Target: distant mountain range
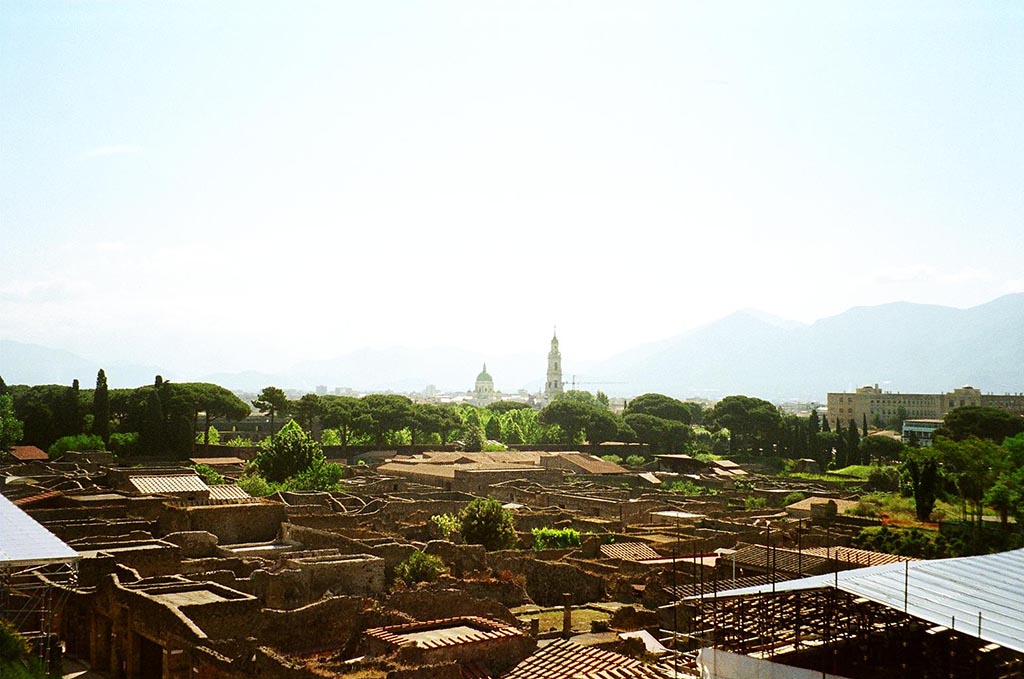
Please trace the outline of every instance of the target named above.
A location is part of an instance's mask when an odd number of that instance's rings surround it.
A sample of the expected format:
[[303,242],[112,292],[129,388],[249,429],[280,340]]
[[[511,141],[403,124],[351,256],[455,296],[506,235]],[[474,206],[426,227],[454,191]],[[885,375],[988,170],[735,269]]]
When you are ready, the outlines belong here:
[[[841,391],[871,383],[892,391],[933,393],[970,383],[986,392],[1024,392],[1024,293],[1017,293],[968,309],[906,303],[855,308],[809,325],[776,318],[754,311],[741,311],[681,335],[627,351],[600,362],[573,362],[570,347],[563,347],[563,364],[581,376],[579,387],[625,396],[652,391],[680,396],[716,398],[737,392],[775,400],[823,400],[828,391]],[[509,392],[541,389],[545,367],[545,352],[491,358],[458,348],[365,348],[329,360],[304,362],[272,374],[253,371],[182,377],[150,366],[104,364],[112,386],[134,386],[151,382],[155,374],[214,382],[234,389],[256,391],[267,385],[308,389],[318,384],[365,390],[415,391],[431,383],[442,390],[471,389],[478,369],[486,359],[497,388]],[[65,351],[0,339],[0,373],[8,384],[69,383],[77,377],[84,387],[91,387],[100,364]],[[573,375],[563,375],[568,386]]]

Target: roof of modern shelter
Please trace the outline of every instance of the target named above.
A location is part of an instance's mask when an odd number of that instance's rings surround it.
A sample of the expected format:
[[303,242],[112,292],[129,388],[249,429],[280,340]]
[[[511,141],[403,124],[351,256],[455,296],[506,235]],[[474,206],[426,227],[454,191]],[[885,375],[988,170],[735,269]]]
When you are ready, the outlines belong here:
[[0,567],[39,565],[54,563],[68,563],[79,559],[79,554],[5,497],[0,497]]
[[786,592],[833,587],[897,610],[904,610],[911,616],[1024,653],[1024,572],[1024,548],[995,554],[924,561],[893,563],[759,586],[718,592],[717,598],[777,592]]

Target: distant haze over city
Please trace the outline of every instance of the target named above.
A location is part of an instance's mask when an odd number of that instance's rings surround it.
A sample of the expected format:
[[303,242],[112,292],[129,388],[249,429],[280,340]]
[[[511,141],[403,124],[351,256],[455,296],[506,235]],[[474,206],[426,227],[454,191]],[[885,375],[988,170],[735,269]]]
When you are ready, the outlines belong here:
[[[694,330],[653,343],[641,344],[601,360],[576,359],[572,342],[560,334],[565,386],[626,397],[652,391],[684,397],[718,398],[733,393],[745,393],[775,400],[822,400],[828,391],[844,391],[872,382],[892,391],[939,392],[969,383],[987,392],[1015,392],[1024,390],[1024,294],[1014,294],[968,309],[900,303],[858,308],[809,324],[787,321],[751,311],[740,311]],[[132,365],[112,360],[106,363],[47,348],[8,341],[0,342],[0,373],[8,383],[68,383],[77,376],[86,386],[102,364],[114,386],[135,386],[146,383],[158,372],[170,379],[211,381],[237,390],[257,391],[268,384],[309,391],[320,385],[367,391],[422,392],[429,384],[444,392],[472,389],[474,377],[485,360],[498,389],[510,394],[522,389],[537,392],[542,386],[549,335],[540,335],[528,352],[489,355],[469,347],[368,347],[327,359],[286,364],[266,360],[249,371],[201,373],[185,364]]]
[[[553,325],[563,342],[566,381],[608,382],[609,393],[658,386],[683,396],[745,390],[781,397],[823,395],[824,389],[892,379],[893,389],[924,383],[945,389],[974,374],[980,388],[1021,387],[1014,349],[991,357],[1003,373],[971,372],[973,356],[949,325],[889,356],[837,349],[839,338],[793,324],[848,317],[845,310],[901,301],[966,309],[1023,290],[1024,80],[1020,38],[1024,9],[1019,3],[693,3],[665,2],[469,3],[116,3],[87,0],[66,4],[9,0],[1,13],[0,218],[0,338],[69,352],[108,369],[115,384],[160,370],[174,377],[224,376],[223,381],[411,389],[468,387],[485,359],[500,389],[539,386]],[[644,354],[674,336],[673,360]],[[750,349],[729,327],[767,340]],[[59,357],[38,364],[64,380]]]

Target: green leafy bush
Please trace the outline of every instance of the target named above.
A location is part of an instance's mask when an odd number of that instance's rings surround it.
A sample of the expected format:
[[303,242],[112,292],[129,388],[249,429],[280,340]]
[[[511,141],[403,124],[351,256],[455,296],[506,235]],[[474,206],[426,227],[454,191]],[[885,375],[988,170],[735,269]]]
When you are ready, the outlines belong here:
[[260,450],[254,462],[261,475],[270,481],[281,482],[306,470],[317,460],[325,460],[320,445],[305,432],[293,419],[278,431],[274,437],[266,439],[260,444]]
[[123,433],[112,433],[109,437],[109,446],[111,451],[119,458],[126,458],[138,454],[139,450],[139,433],[135,432],[125,432]]
[[783,506],[788,506],[802,501],[807,498],[803,492],[795,491],[790,493],[784,498],[783,502]]
[[426,554],[420,551],[415,551],[395,567],[395,577],[410,586],[420,582],[431,582],[436,580],[439,576],[447,571],[441,559],[435,556]]
[[247,438],[244,438],[238,435],[234,436],[234,437],[227,440],[224,445],[235,447],[249,447],[253,446],[253,441]]
[[570,528],[558,529],[545,527],[543,528],[535,528],[531,530],[534,542],[534,549],[538,550],[547,549],[561,549],[579,546],[581,545],[581,537],[579,532]]
[[601,458],[602,460],[616,464],[623,464],[623,458],[617,455],[613,454],[602,455]]
[[717,490],[699,485],[689,480],[684,479],[675,481],[668,486],[668,490],[690,496],[707,495],[712,495],[717,494]]
[[625,460],[625,464],[634,467],[638,467],[646,464],[647,460],[643,456],[639,455],[629,455]]
[[459,517],[453,514],[445,513],[443,514],[433,515],[430,520],[439,528],[443,536],[447,539],[454,533],[461,531],[461,523]]
[[272,484],[257,473],[253,473],[244,475],[237,480],[237,485],[250,495],[254,497],[264,497],[276,492],[279,488],[276,484]]
[[744,499],[744,510],[750,511],[764,509],[768,503],[764,497],[757,497],[749,496]]
[[192,467],[207,485],[220,485],[225,483],[225,480],[223,476],[210,466],[203,464],[193,464]]
[[51,458],[55,458],[61,456],[68,451],[100,451],[107,450],[103,440],[100,436],[92,434],[80,434],[72,436],[66,436],[59,439],[49,447],[48,453]]
[[514,520],[511,512],[503,508],[502,503],[492,498],[476,498],[460,511],[459,518],[464,540],[470,544],[482,544],[488,551],[512,548],[518,540],[515,531]]
[[328,462],[322,458],[315,458],[309,467],[290,477],[284,483],[284,489],[294,491],[338,491],[342,489],[341,481],[344,477],[344,470],[342,466],[336,463]]

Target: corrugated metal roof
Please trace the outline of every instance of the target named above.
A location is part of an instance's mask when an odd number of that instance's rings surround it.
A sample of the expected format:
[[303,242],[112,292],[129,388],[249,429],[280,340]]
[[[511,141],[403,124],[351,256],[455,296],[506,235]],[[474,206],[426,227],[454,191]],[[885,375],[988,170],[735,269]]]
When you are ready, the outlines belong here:
[[191,492],[201,492],[208,491],[209,487],[196,474],[171,474],[167,475],[142,475],[130,477],[130,483],[138,492],[146,494],[157,494]]
[[5,497],[0,495],[0,563],[5,566],[15,566],[50,563],[67,563],[78,559],[80,555]]
[[[925,561],[894,563],[777,583],[773,586],[776,592],[837,587],[841,590],[897,610],[905,610],[911,616],[1024,653],[1024,549],[995,554]],[[718,596],[739,596],[771,592],[772,586],[761,586],[720,592]]]
[[234,484],[221,484],[209,486],[210,492],[209,498],[212,500],[249,500],[253,497],[240,487]]

